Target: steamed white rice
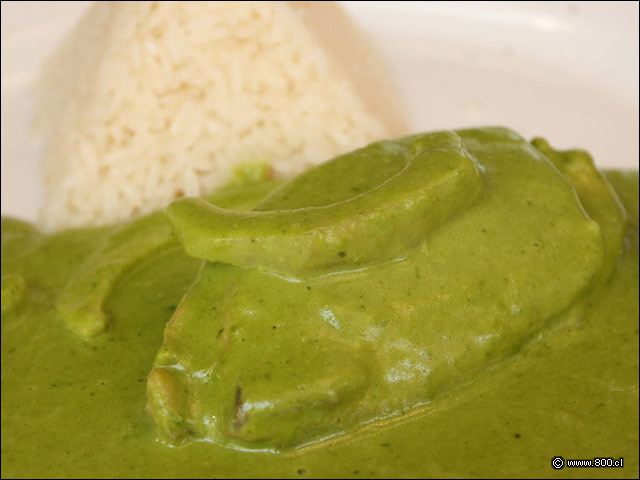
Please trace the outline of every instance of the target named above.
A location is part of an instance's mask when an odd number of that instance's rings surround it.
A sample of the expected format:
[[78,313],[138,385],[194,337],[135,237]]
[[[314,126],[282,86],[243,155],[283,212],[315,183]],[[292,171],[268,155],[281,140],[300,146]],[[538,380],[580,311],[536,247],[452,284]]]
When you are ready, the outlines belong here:
[[46,203],[41,213],[42,226],[47,229],[112,223],[161,208],[177,197],[208,194],[228,180],[238,165],[268,161],[276,175],[290,176],[337,154],[381,138],[405,133],[405,126],[392,89],[377,58],[359,32],[335,4],[315,2],[220,2],[99,2],[92,7],[44,67],[37,89],[37,126],[45,146],[43,161]]

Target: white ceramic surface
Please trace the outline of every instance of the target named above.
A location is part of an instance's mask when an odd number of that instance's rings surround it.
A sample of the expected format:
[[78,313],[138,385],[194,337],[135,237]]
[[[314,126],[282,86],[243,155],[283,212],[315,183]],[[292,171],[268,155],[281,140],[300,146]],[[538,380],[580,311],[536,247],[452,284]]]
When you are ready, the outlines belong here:
[[[414,130],[423,130],[492,124],[508,125],[527,136],[544,135],[558,148],[578,146],[591,150],[600,166],[638,168],[638,2],[399,2],[342,2],[381,49],[407,101]],[[2,28],[1,201],[2,213],[33,220],[42,201],[37,149],[28,131],[32,114],[31,83],[41,63],[86,8],[89,2],[1,2]]]

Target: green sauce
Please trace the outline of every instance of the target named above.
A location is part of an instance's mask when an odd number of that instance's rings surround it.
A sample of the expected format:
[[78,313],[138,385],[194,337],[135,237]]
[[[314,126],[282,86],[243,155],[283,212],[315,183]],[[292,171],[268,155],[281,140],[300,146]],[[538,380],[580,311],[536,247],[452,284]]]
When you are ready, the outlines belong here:
[[[418,136],[377,144],[335,159],[274,190],[270,181],[232,186],[207,199],[218,207],[183,201],[172,206],[167,217],[154,214],[119,227],[68,231],[46,236],[19,220],[2,219],[2,476],[264,477],[551,476],[551,458],[624,457],[624,469],[563,469],[558,476],[638,477],[638,172],[598,172],[584,152],[556,152],[538,139],[533,147],[506,129],[481,129]],[[430,161],[419,166],[416,161],[422,151]]]

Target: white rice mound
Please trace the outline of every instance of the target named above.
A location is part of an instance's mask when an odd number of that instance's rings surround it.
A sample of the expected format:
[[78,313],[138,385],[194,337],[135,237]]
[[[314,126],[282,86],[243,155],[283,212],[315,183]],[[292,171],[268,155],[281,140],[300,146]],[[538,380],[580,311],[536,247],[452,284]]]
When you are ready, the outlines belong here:
[[46,202],[41,212],[41,226],[47,230],[113,223],[164,207],[176,197],[207,195],[230,179],[236,167],[249,163],[268,162],[276,176],[290,176],[333,156],[375,140],[407,133],[401,109],[382,65],[371,46],[340,8],[329,2],[99,2],[92,6],[44,67],[36,88],[36,128],[44,143],[43,166]]

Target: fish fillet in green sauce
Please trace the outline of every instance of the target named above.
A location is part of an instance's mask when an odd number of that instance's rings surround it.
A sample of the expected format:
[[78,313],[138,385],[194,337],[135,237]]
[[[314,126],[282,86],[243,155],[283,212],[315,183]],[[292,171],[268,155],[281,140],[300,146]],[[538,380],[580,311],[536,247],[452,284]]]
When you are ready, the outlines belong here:
[[267,181],[230,186],[205,201],[181,200],[167,210],[123,225],[44,235],[22,221],[2,220],[2,476],[265,477],[550,476],[552,458],[624,457],[624,468],[562,469],[563,477],[638,477],[638,172],[599,172],[585,151],[557,152],[537,138],[531,145],[509,129],[489,128],[425,134],[375,144],[332,160],[279,186]]

